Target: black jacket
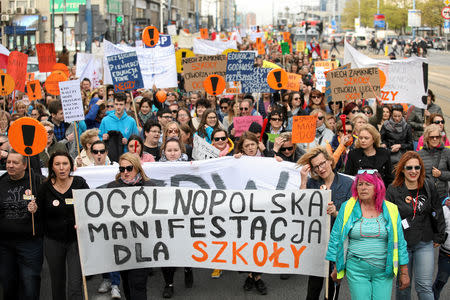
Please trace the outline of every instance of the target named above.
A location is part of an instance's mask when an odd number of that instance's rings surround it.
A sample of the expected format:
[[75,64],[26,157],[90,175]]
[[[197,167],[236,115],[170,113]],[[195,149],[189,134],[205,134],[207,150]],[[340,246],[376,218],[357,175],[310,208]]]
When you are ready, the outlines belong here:
[[369,157],[365,155],[363,149],[359,148],[355,148],[350,151],[348,155],[348,159],[345,168],[345,174],[351,175],[353,176],[357,174],[358,170],[363,169],[377,169],[381,176],[386,186],[387,186],[393,181],[394,177],[392,171],[392,165],[390,157],[390,151],[384,148],[376,148],[376,154]]
[[74,209],[73,204],[66,204],[66,199],[73,199],[72,189],[90,189],[84,178],[77,176],[73,176],[73,181],[71,186],[66,193],[62,194],[55,190],[53,186],[49,180],[43,183],[38,194],[38,198],[42,202],[41,207],[42,220],[44,227],[44,235],[49,238],[62,242],[73,242],[77,240],[76,230],[74,229],[75,221]]
[[[28,239],[33,238],[32,231],[32,215],[27,208],[29,201],[23,199],[26,190],[30,188],[30,184],[28,172],[26,169],[25,175],[22,179],[16,180],[12,180],[8,173],[4,173],[0,178],[0,240],[7,240]],[[35,237],[39,237],[42,236],[42,230],[40,214],[41,199],[37,196],[36,201],[38,209],[35,215]],[[43,177],[39,175],[36,175],[32,170],[32,184],[33,186],[32,193],[36,198]]]
[[[441,244],[445,242],[445,222],[442,207],[435,189],[433,188],[431,183],[427,180],[426,180],[423,187],[419,192],[418,197],[416,192],[413,196],[404,183],[402,186],[397,187],[390,185],[386,192],[386,199],[391,202],[397,205],[402,220],[406,219],[409,225],[409,228],[403,228],[405,240],[407,241],[408,248],[422,242],[428,242],[432,240],[436,243]],[[416,214],[414,218],[414,201],[408,204],[405,200],[407,196],[420,199],[416,208]]]

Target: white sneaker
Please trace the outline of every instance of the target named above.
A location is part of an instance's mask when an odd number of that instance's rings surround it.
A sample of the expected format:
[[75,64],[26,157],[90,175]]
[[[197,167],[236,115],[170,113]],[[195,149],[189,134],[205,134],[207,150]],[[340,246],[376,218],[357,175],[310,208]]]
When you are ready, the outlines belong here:
[[111,298],[114,299],[121,299],[120,291],[118,286],[116,285],[112,285],[111,288]]
[[99,294],[100,293],[104,293],[108,292],[111,288],[111,283],[109,279],[103,279],[103,280],[100,285],[98,289]]

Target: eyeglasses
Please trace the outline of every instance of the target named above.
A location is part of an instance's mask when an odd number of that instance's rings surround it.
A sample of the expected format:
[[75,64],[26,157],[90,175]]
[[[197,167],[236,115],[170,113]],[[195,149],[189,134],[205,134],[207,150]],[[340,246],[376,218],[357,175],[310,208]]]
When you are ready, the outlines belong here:
[[414,169],[415,170],[420,170],[421,168],[421,166],[419,165],[415,165],[417,166],[405,166],[404,169],[408,171],[410,171]]
[[222,111],[223,110],[227,110],[228,108],[228,106],[221,106]]
[[441,136],[429,136],[428,138],[431,140],[437,140],[441,138]]
[[352,110],[351,112],[354,114],[362,112],[359,110]]
[[174,133],[178,134],[179,132],[179,130],[177,129],[170,129],[166,132],[168,132],[168,134],[173,134]]
[[315,95],[313,96],[310,97],[312,98],[321,98],[321,96]]
[[[353,134],[353,131],[351,130],[346,130],[346,134]],[[339,129],[339,133],[344,133],[344,131],[342,128],[340,131]]]
[[372,114],[372,112],[367,110],[368,111],[364,111],[364,114]]
[[433,124],[437,124],[437,125],[441,124],[445,124],[445,121],[443,120],[439,120],[441,121],[434,121]]
[[324,118],[324,116],[320,116],[319,115],[318,120],[323,120]]
[[102,154],[105,154],[106,153],[106,149],[103,149],[99,150],[92,150],[92,153],[95,154],[100,154],[98,153]]
[[214,141],[218,142],[219,141],[226,141],[227,139],[227,137],[214,137]]
[[4,142],[0,142],[0,148],[4,143],[5,145],[6,141]]
[[120,166],[119,169],[120,173],[124,173],[125,171],[130,172],[135,168],[131,165],[127,166]]
[[50,135],[54,134],[54,130],[51,130],[47,131],[48,135]]
[[114,108],[114,105],[107,105],[107,108]]
[[288,147],[281,147],[280,150],[282,152],[287,151],[291,151],[295,148],[292,146]]
[[360,229],[360,236],[363,237],[375,238],[380,236],[381,230],[381,226],[377,218],[376,221],[378,225],[378,234],[376,235],[371,236],[367,235],[363,235],[362,232],[362,225],[364,220],[365,219],[361,218]]
[[327,161],[326,160],[320,163],[316,166],[312,166],[312,168],[314,171],[318,171],[320,169],[324,167]]
[[168,119],[172,119],[172,116],[166,115],[164,116],[163,114],[162,118]]
[[296,98],[293,98],[293,100],[300,100],[302,98],[298,97],[294,97]]
[[240,107],[239,109],[242,111],[247,111],[250,109],[247,107]]
[[273,118],[273,117],[269,120],[277,122],[279,121],[283,121],[282,120],[281,118]]
[[161,134],[161,131],[159,130],[150,130],[150,133],[159,134]]
[[358,170],[357,174],[359,175],[367,173],[366,174],[372,175],[379,172],[378,171],[377,169],[361,169],[359,170]]
[[172,110],[171,112],[174,114],[175,114],[179,111],[177,110]]
[[338,102],[330,102],[331,105],[338,105]]
[[173,93],[168,93],[167,96],[175,96],[175,94]]
[[207,119],[211,120],[216,119],[218,118],[215,116],[208,116]]

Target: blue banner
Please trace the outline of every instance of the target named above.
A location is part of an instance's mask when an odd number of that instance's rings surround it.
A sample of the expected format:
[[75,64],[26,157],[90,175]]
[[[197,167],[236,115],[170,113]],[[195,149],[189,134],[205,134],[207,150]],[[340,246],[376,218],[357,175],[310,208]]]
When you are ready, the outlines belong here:
[[129,52],[109,56],[107,57],[109,68],[110,70],[115,92],[122,92],[130,90],[139,89],[144,87],[141,71],[136,52]]
[[276,92],[275,90],[271,89],[267,82],[267,79],[268,73],[273,70],[270,68],[254,68],[252,72],[250,77],[246,78],[246,80],[241,81],[242,91],[242,93],[251,93],[255,92],[266,93],[272,93]]
[[[170,35],[159,34],[159,41],[156,46],[165,47],[169,47],[172,43],[172,39]],[[144,48],[153,48],[148,46],[146,46],[148,45],[143,44],[144,46]]]
[[255,57],[255,52],[230,52],[227,56],[226,79],[227,82],[239,81],[240,82],[247,80],[251,75],[254,71]]

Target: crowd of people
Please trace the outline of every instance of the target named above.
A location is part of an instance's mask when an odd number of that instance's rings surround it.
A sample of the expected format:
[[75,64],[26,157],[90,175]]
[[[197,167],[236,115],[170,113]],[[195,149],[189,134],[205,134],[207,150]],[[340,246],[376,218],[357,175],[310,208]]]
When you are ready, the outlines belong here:
[[[178,88],[162,91],[166,99],[161,99],[157,88],[115,92],[112,86],[103,85],[93,88],[90,78],[80,78],[85,116],[77,125],[65,122],[61,100],[43,90],[44,98],[30,103],[23,93],[17,92],[14,99],[3,98],[0,113],[0,170],[7,170],[0,178],[0,281],[5,299],[39,299],[43,258],[50,268],[52,299],[82,299],[82,280],[72,199],[72,189],[89,189],[89,182],[73,174],[74,170],[88,166],[117,165],[117,177],[106,187],[149,186],[155,185],[142,168],[142,163],[192,161],[193,139],[197,135],[219,150],[219,156],[252,156],[301,164],[301,189],[327,189],[332,191],[332,199],[327,209],[333,224],[326,259],[330,262],[329,277],[337,283],[328,285],[331,299],[338,299],[340,282],[346,272],[352,299],[390,299],[393,279],[397,277],[397,299],[410,299],[412,283],[420,299],[437,299],[448,279],[450,254],[450,201],[448,197],[450,174],[450,143],[446,135],[445,119],[432,91],[428,90],[427,109],[398,105],[383,105],[380,99],[361,99],[345,102],[326,102],[323,92],[317,89],[312,54],[296,53],[285,56],[283,68],[303,76],[300,91],[283,90],[279,93],[245,94],[214,96],[199,92],[185,93],[181,76]],[[27,159],[12,149],[9,142],[8,129],[12,122],[26,116],[37,119],[46,129],[48,136],[45,151],[30,158],[30,173],[27,169]],[[147,299],[147,277],[156,270],[135,269],[105,274],[97,292],[111,294],[111,298]],[[292,142],[293,117],[306,115],[316,115],[316,136],[311,143],[296,144]],[[239,116],[261,116],[268,121],[266,128],[255,122],[238,138],[232,121]],[[262,274],[254,272],[246,276],[243,287],[247,292],[253,289],[263,295],[269,293]],[[162,290],[163,298],[171,298],[174,294],[174,267],[161,268],[165,284]],[[306,299],[320,299],[324,278],[309,276]],[[275,44],[267,47],[267,55],[257,58],[257,66],[264,59],[277,64],[282,64],[280,47]],[[185,287],[192,289],[195,269],[184,268]],[[436,247],[440,247],[437,275],[434,279],[434,256]],[[212,270],[212,278],[220,278],[222,270]],[[48,177],[42,177],[40,168],[48,168]],[[240,50],[248,50],[254,46],[245,42]],[[30,225],[33,216],[36,230],[35,236]],[[296,280],[285,273],[280,279]],[[24,200],[23,195],[32,195],[33,201]],[[70,71],[75,78],[75,65]]]

